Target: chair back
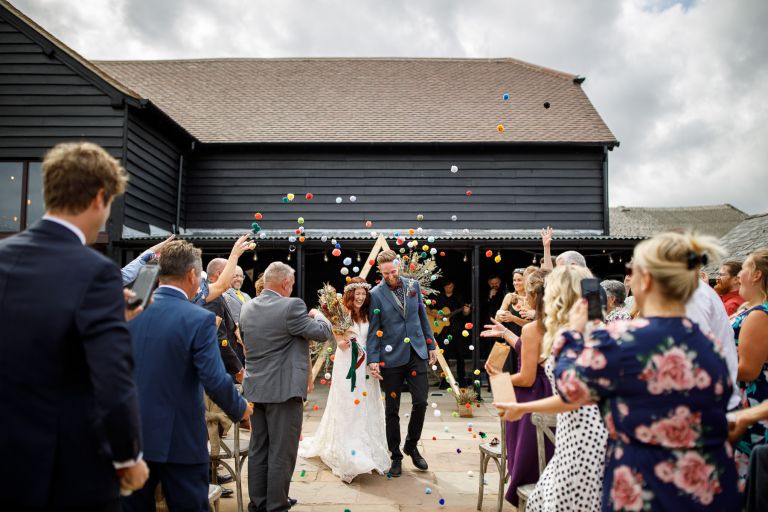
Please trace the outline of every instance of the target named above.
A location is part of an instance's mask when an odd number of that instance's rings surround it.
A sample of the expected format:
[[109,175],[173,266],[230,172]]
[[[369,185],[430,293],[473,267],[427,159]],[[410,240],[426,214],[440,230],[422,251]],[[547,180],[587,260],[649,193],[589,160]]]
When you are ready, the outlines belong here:
[[553,445],[555,444],[555,430],[557,423],[557,414],[552,414],[532,413],[531,420],[536,428],[537,446],[539,469],[539,474],[543,473],[547,463],[546,456],[546,451],[545,436],[550,440]]

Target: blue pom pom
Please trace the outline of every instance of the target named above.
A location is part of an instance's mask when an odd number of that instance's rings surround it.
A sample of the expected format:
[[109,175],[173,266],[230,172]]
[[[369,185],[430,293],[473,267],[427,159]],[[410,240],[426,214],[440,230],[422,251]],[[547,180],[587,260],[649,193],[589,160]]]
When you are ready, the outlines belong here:
[[502,96],[503,101],[507,101],[511,98],[510,97],[509,93],[504,93]]

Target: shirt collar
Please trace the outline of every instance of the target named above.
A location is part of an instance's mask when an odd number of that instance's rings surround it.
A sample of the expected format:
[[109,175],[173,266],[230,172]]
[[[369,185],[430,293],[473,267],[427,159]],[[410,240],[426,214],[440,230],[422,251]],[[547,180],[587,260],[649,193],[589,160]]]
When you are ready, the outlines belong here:
[[158,289],[163,288],[168,288],[177,291],[182,294],[184,298],[188,298],[186,292],[180,288],[172,285],[164,284],[159,286],[158,285]]
[[80,240],[83,245],[86,245],[86,239],[84,233],[75,225],[63,219],[51,215],[46,213],[42,218],[49,221],[56,223],[68,229],[74,233]]

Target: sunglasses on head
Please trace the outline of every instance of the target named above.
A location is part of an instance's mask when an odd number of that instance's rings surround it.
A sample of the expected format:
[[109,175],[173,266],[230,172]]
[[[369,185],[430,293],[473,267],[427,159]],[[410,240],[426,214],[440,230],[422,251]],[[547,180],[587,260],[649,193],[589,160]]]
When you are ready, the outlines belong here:
[[517,273],[522,274],[525,272],[525,268],[517,268],[515,269],[514,269],[513,273]]

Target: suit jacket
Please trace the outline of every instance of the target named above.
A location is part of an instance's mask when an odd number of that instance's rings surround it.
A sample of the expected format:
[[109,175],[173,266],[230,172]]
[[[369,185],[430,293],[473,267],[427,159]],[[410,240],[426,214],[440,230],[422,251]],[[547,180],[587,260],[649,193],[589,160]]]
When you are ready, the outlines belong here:
[[235,322],[239,324],[240,315],[242,307],[244,304],[251,300],[251,297],[246,293],[241,291],[241,294],[244,298],[244,302],[240,302],[240,300],[237,296],[235,292],[234,288],[229,288],[224,294],[225,301]]
[[[393,293],[383,280],[371,290],[371,296],[367,345],[368,363],[385,363],[385,368],[403,366],[409,362],[411,348],[423,359],[428,359],[428,350],[436,349],[430,324],[422,300],[421,290],[417,280],[401,277],[405,291],[405,312],[400,308]],[[383,336],[379,337],[376,331],[382,331]],[[405,338],[409,338],[409,342],[405,343]],[[378,309],[379,314],[373,313]],[[392,347],[388,352],[387,347]]]
[[171,288],[161,287],[154,293],[154,302],[140,315],[129,324],[132,336],[136,361],[136,381],[138,386],[144,444],[144,458],[151,462],[190,464],[208,463],[207,434],[203,389],[234,420],[240,420],[247,404],[239,395],[230,376],[226,372],[219,353],[214,314],[189,302],[185,294]]
[[246,373],[243,385],[245,397],[251,402],[262,403],[281,403],[295,397],[306,399],[307,386],[309,375],[308,340],[324,341],[333,339],[330,323],[321,315],[313,320],[308,316],[305,302],[299,298],[281,296],[267,288],[260,295],[243,306],[240,319],[240,329],[246,349]]
[[133,378],[133,360],[130,335],[125,321],[120,269],[111,261],[87,246],[68,228],[48,220],[40,220],[26,231],[0,242],[0,400],[5,412],[0,423],[0,452],[7,457],[14,455],[13,463],[0,465],[0,482],[13,493],[0,497],[0,503],[10,501],[27,506],[84,506],[116,499],[120,492],[113,462],[133,461],[141,451],[140,423],[136,389]]

